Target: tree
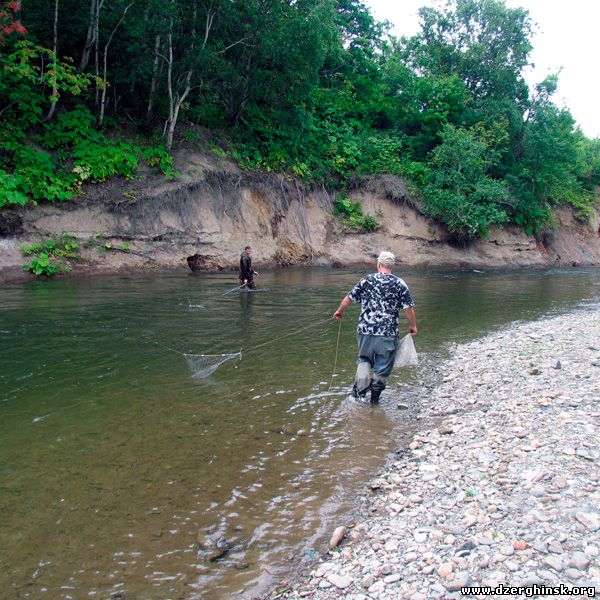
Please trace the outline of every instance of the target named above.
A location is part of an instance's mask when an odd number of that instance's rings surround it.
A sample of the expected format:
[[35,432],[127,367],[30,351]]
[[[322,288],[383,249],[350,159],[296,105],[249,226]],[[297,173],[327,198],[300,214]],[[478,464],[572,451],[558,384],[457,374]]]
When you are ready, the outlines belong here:
[[100,111],[98,119],[98,127],[103,127],[106,104],[106,92],[109,84],[107,78],[107,70],[108,66],[107,62],[108,50],[114,36],[122,24],[129,10],[133,4],[131,1],[123,10],[121,17],[112,30],[104,47],[103,58],[103,66],[102,91],[100,105]]
[[[78,74],[73,66],[67,62],[56,60],[53,51],[36,45],[26,39],[15,43],[13,50],[2,58],[3,75],[0,79],[0,115],[11,110],[14,114],[13,119],[19,121],[25,126],[32,126],[41,119],[43,104],[52,100],[54,93],[57,99],[62,92],[75,96],[79,95],[91,85],[92,77],[85,74]],[[45,68],[48,63],[53,64],[53,69]]]
[[490,227],[508,222],[508,214],[501,206],[506,203],[508,194],[505,184],[486,175],[486,146],[469,131],[446,124],[442,134],[442,143],[434,149],[428,162],[430,177],[423,190],[425,212],[446,224],[450,233],[457,242],[465,242],[474,238],[487,236]]
[[[430,80],[429,87],[444,89],[447,82],[457,79],[465,86],[461,92],[454,82],[455,98],[450,98],[450,110],[446,111],[448,121],[458,126],[470,127],[480,122],[489,129],[501,118],[507,121],[510,141],[503,156],[499,157],[500,163],[495,167],[499,177],[505,174],[514,153],[528,101],[528,88],[523,77],[523,70],[528,65],[531,48],[532,22],[526,10],[508,8],[502,0],[452,0],[444,10],[427,7],[420,9],[421,31],[411,38],[401,40],[395,49],[396,60],[404,66],[418,79]],[[422,133],[421,151],[438,143],[443,120],[437,119],[438,127],[424,127]],[[414,129],[415,125],[410,119],[407,125]],[[425,118],[431,114],[427,110]]]
[[46,120],[51,120],[54,114],[58,100],[57,70],[58,50],[58,26],[59,4],[59,0],[55,0],[54,16],[53,23],[53,47],[52,54],[53,52],[52,85],[52,93],[50,99],[51,105]]
[[575,129],[575,122],[568,110],[559,108],[547,99],[540,99],[524,126],[521,159],[508,178],[513,193],[514,219],[530,233],[536,233],[553,225],[551,205],[562,203],[570,204],[578,208],[582,216],[590,216],[589,207],[593,198],[578,178],[580,159],[580,136]]
[[14,33],[21,34],[26,34],[27,30],[25,28],[20,22],[18,15],[21,9],[21,5],[20,2],[14,1],[2,1],[0,4],[0,46],[4,45],[4,38]]

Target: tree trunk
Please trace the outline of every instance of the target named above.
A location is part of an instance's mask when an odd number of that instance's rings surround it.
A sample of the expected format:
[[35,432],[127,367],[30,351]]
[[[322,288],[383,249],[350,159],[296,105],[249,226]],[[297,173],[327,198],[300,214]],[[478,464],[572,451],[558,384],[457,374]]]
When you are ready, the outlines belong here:
[[54,20],[53,27],[53,71],[52,86],[51,105],[46,119],[47,121],[51,120],[55,112],[58,100],[57,73],[57,58],[58,46],[57,42],[58,38],[58,24],[59,4],[59,0],[55,0]]
[[94,22],[94,36],[95,58],[95,72],[96,78],[95,101],[95,105],[98,106],[99,94],[99,85],[100,85],[98,81],[99,77],[99,24],[100,12],[102,7],[104,3],[104,0],[96,0],[96,8]]
[[[185,78],[184,89],[182,93],[174,92],[172,82],[173,52],[173,40],[172,36],[173,24],[173,20],[171,17],[170,29],[168,37],[169,45],[168,74],[169,110],[169,116],[168,120],[165,124],[164,132],[166,132],[166,145],[168,150],[171,150],[173,142],[175,129],[177,122],[181,106],[191,91],[191,82],[193,74],[192,66],[186,73]],[[190,52],[193,56],[196,36],[197,0],[193,0],[192,25]],[[206,46],[214,18],[215,14],[209,7],[206,22],[204,40],[202,47]]]
[[[174,90],[173,81],[173,17],[171,17],[170,28],[168,39],[168,44],[169,56],[165,60],[168,66],[167,83],[169,99],[169,116],[165,123],[163,130],[163,136],[166,136],[166,146],[170,150],[173,142],[175,129],[182,104],[188,96],[192,89],[192,80],[194,73],[194,66],[193,62],[183,78],[183,88],[180,93],[179,89]],[[206,48],[214,21],[217,13],[211,4],[207,10],[205,22],[203,40],[201,46],[202,49]],[[189,51],[189,55],[193,58],[197,32],[196,30],[197,10],[197,0],[193,0],[191,41]],[[245,38],[241,39],[227,46],[218,52],[223,53],[234,46],[243,42]]]
[[249,97],[249,87],[252,68],[252,59],[248,58],[245,65],[245,69],[244,80],[241,93],[240,98],[236,112],[233,119],[233,124],[236,125],[240,120],[245,110]]
[[166,143],[167,149],[171,150],[173,142],[175,129],[177,122],[180,108],[189,93],[190,88],[186,88],[185,92],[179,97],[177,99],[174,106],[172,115],[169,120],[169,123],[167,133],[167,139]]
[[161,36],[157,35],[155,39],[154,54],[154,59],[153,64],[151,86],[149,94],[146,117],[149,121],[152,117],[154,108],[154,99],[158,84],[159,58],[158,53],[160,49]]
[[95,24],[96,4],[98,0],[91,0],[90,7],[90,14],[86,39],[79,67],[79,71],[82,72],[86,69],[89,59],[90,52],[94,44]]
[[107,77],[107,59],[108,49],[116,32],[122,24],[129,9],[133,5],[132,1],[124,10],[121,18],[113,29],[104,48],[103,59],[103,82],[101,99],[100,110],[100,114],[98,120],[98,127],[102,127],[104,119],[106,103],[106,91],[108,86]]

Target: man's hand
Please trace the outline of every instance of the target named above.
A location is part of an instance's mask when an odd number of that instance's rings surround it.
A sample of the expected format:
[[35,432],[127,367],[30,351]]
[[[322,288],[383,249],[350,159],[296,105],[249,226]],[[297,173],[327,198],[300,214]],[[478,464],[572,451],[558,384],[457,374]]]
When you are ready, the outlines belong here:
[[256,276],[260,276],[258,272],[254,271],[253,270],[253,274]]
[[415,311],[413,307],[408,308],[403,310],[409,322],[409,331],[410,335],[415,336],[417,333],[417,328],[416,315]]
[[244,281],[243,279],[243,284],[244,286],[247,285],[248,281],[246,278]]
[[342,301],[340,305],[332,317],[336,320],[341,320],[344,316],[345,311],[352,303],[350,299],[349,299],[347,295]]

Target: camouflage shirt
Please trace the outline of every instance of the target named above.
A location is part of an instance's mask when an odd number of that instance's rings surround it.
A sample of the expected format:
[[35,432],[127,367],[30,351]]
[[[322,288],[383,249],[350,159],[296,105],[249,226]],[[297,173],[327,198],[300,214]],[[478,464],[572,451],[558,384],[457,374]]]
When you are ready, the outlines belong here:
[[367,335],[398,336],[398,317],[399,311],[413,306],[413,301],[406,284],[402,279],[391,274],[375,273],[366,276],[357,283],[347,296],[354,303],[361,303],[361,311],[358,324],[358,332]]

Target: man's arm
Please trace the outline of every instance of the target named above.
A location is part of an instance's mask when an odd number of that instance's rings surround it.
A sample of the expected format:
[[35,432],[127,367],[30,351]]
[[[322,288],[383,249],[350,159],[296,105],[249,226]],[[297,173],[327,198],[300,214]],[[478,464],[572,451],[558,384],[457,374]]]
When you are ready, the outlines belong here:
[[343,318],[344,316],[345,310],[353,303],[347,295],[342,301],[332,317],[337,320],[338,320]]
[[408,308],[404,309],[404,313],[407,318],[409,322],[409,333],[413,336],[417,334],[417,329],[416,314],[413,306]]

